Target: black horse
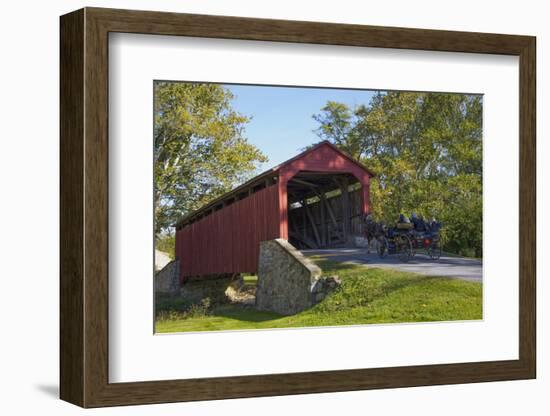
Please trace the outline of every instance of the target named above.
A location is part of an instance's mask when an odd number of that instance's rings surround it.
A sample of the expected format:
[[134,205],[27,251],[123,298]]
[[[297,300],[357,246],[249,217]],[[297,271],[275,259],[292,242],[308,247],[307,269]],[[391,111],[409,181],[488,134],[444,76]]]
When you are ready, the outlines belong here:
[[367,214],[364,219],[365,227],[365,236],[368,242],[367,247],[367,253],[370,253],[371,244],[373,240],[380,242],[382,238],[386,235],[387,229],[386,225],[382,222],[376,222],[373,218],[371,214]]

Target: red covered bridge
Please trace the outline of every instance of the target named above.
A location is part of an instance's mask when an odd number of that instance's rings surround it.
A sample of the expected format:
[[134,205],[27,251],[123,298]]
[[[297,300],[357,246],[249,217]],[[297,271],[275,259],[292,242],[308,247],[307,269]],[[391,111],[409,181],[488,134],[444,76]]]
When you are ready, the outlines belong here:
[[364,166],[328,142],[322,142],[291,159],[261,174],[178,221],[176,225],[176,256],[180,261],[180,282],[189,277],[239,273],[256,273],[258,266],[259,242],[279,238],[287,239],[298,248],[320,248],[350,245],[354,236],[360,233],[362,216],[368,214],[370,205],[369,188],[370,180],[374,175]]

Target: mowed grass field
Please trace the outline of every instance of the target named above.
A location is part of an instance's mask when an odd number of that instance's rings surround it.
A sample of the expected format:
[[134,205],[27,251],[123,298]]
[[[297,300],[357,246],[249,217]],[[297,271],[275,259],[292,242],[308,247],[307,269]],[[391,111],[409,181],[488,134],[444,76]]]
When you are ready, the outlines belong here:
[[[317,259],[313,259],[322,269],[324,275],[338,275],[342,281],[342,286],[323,301],[310,309],[291,316],[283,316],[273,313],[256,311],[253,307],[236,304],[212,306],[207,303],[190,308],[177,300],[164,298],[157,302],[156,333],[211,331],[303,327],[332,326],[391,323],[467,320],[482,320],[482,283],[437,277],[432,277],[397,271],[369,268],[362,266]],[[254,278],[250,277],[244,280],[247,285],[254,285]]]

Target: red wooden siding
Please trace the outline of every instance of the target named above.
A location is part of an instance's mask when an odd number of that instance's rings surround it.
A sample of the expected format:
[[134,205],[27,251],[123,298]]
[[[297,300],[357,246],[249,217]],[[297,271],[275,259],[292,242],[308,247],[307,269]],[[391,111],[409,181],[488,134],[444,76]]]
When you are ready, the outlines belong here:
[[180,260],[180,282],[188,276],[198,276],[214,274],[252,272],[256,272],[258,266],[259,242],[280,237],[279,220],[279,198],[277,185],[272,185],[231,204],[203,218],[184,227],[176,232],[176,255]]
[[[357,200],[358,213],[352,213],[358,217],[369,212],[370,207],[369,190],[371,173],[363,166],[328,142],[323,142],[257,177],[182,219],[176,225],[176,255],[180,260],[180,279],[182,283],[188,276],[202,276],[231,273],[257,272],[260,242],[276,238],[288,239],[288,211],[287,184],[299,171],[305,171],[340,174],[344,173],[354,175],[361,184]],[[238,197],[254,190],[259,186],[275,182],[276,183],[231,203]],[[213,210],[219,206],[218,211]]]

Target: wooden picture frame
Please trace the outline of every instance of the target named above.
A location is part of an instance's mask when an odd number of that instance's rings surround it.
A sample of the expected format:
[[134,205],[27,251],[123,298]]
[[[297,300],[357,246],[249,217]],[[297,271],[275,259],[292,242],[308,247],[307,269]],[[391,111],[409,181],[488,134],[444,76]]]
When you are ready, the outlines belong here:
[[[535,65],[536,41],[534,37],[524,36],[306,22],[92,8],[86,8],[62,16],[60,22],[61,110],[60,131],[61,139],[60,196],[60,399],[84,407],[93,407],[328,392],[536,378],[535,282],[536,223],[535,130],[536,126]],[[518,56],[520,69],[519,92],[520,224],[519,283],[519,359],[515,360],[298,373],[123,383],[109,383],[108,372],[108,57],[108,35],[114,32],[354,46],[510,55]]]

